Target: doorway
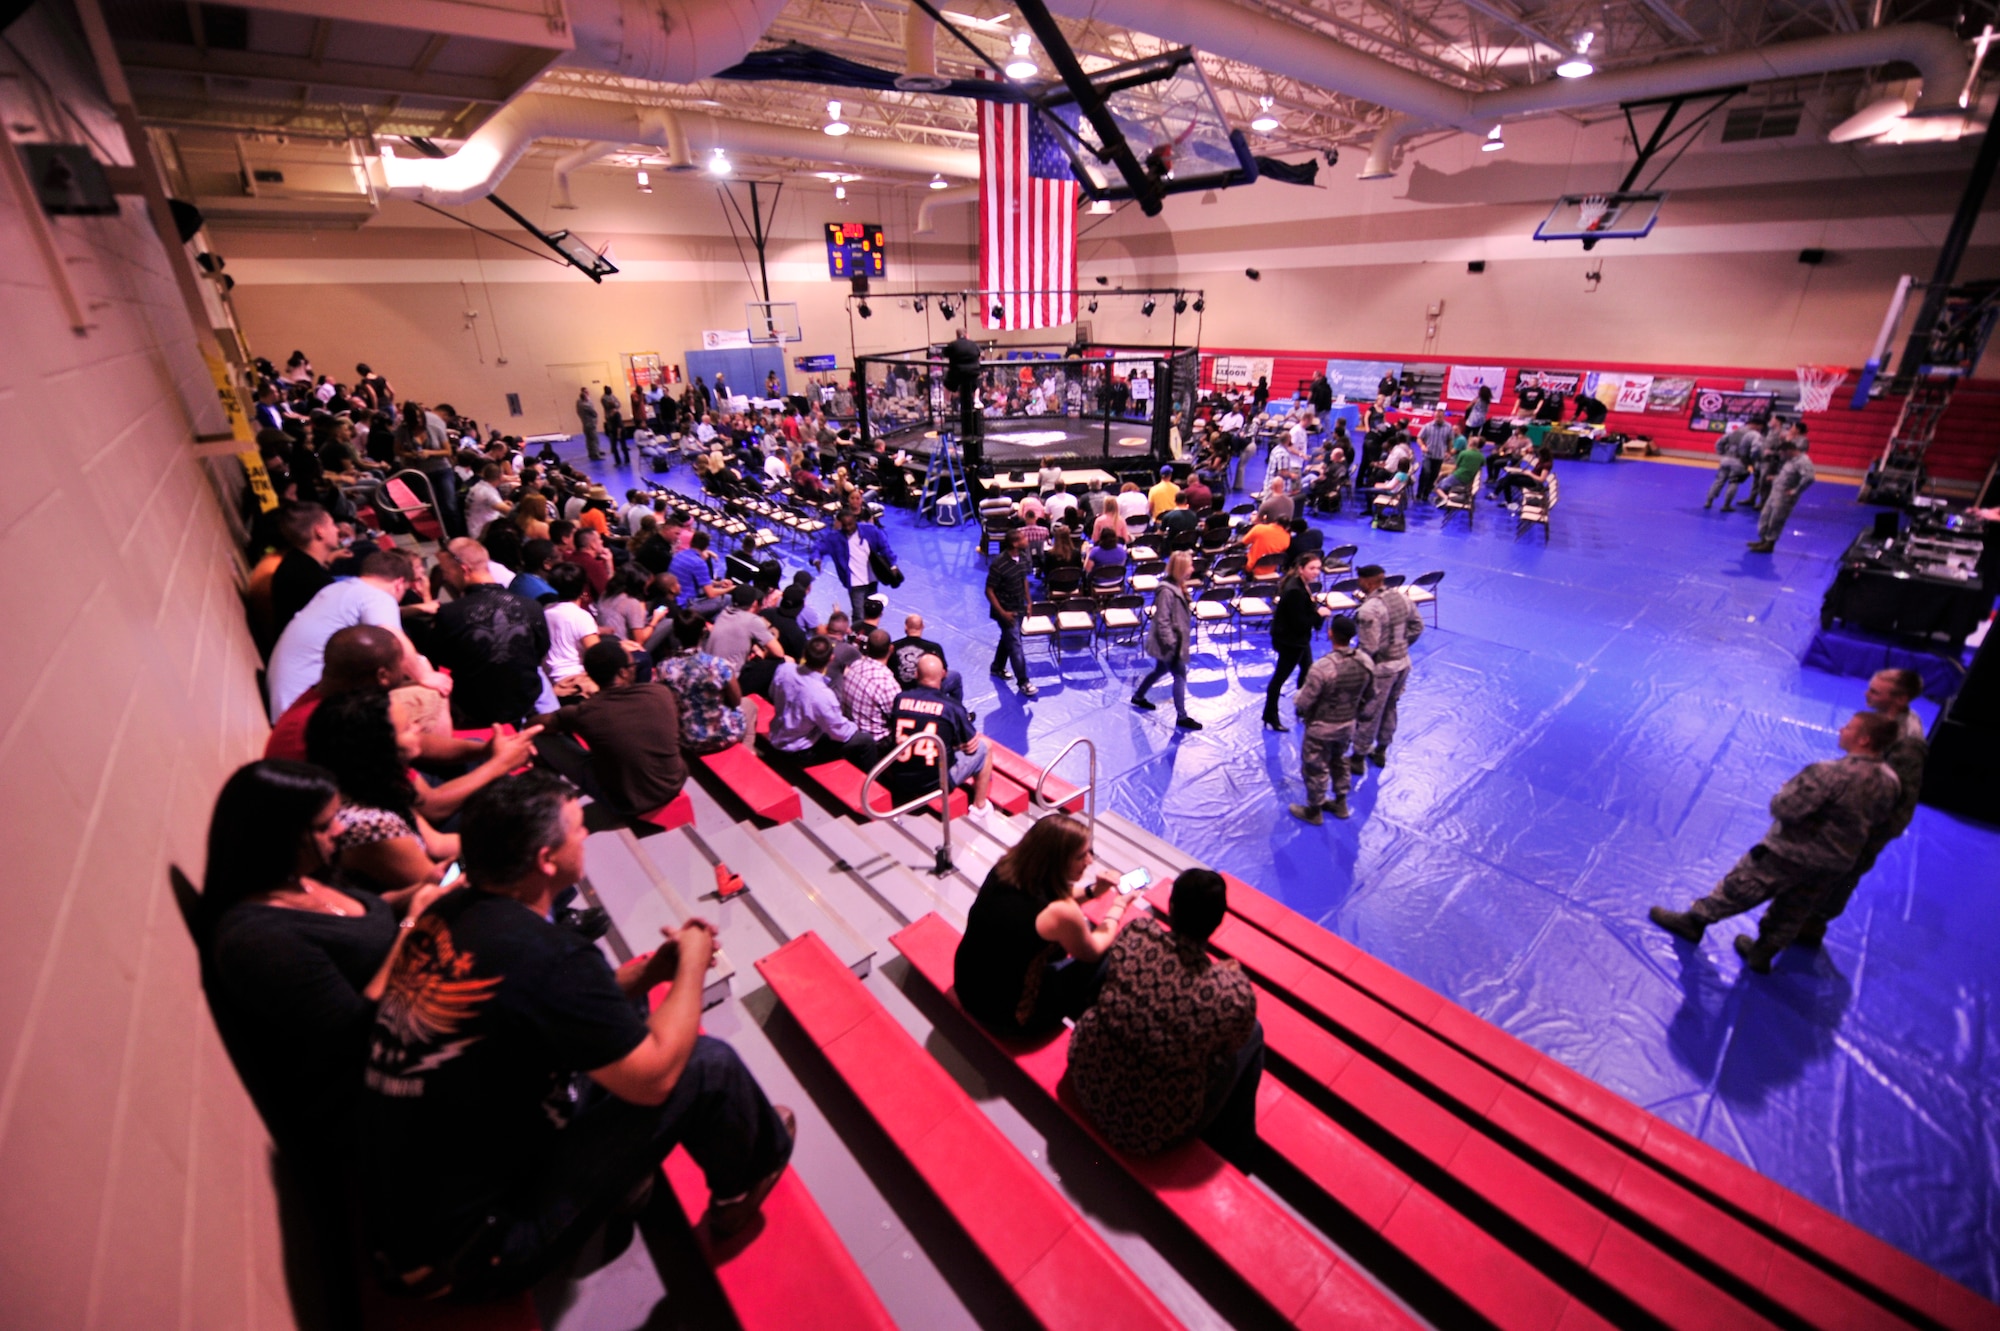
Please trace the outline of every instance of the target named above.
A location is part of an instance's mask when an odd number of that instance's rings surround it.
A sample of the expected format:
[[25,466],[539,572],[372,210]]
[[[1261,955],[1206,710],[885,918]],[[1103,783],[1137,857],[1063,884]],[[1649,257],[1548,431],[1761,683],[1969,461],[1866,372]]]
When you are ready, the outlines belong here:
[[[547,364],[549,418],[542,428],[547,432],[577,433],[581,428],[575,412],[575,404],[579,389],[587,389],[593,404],[597,402],[609,380],[609,363],[602,361]],[[622,387],[618,390],[621,401],[624,395]]]

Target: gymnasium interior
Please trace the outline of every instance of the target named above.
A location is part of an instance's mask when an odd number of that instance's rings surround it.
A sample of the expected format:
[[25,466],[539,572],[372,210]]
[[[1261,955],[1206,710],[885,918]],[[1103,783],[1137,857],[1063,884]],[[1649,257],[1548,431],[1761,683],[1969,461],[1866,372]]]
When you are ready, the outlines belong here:
[[[0,1323],[27,1328],[394,1328],[398,1331],[1013,1327],[2000,1328],[2000,662],[1989,647],[2000,517],[2000,233],[1995,0],[201,0],[12,0],[4,5],[6,361],[4,809],[15,916],[0,940]],[[833,472],[895,556],[874,592],[891,638],[916,614],[987,744],[992,811],[951,794],[889,814],[881,767],[790,762],[769,736],[688,760],[681,794],[651,817],[588,801],[578,895],[614,968],[699,920],[715,937],[698,1020],[796,1120],[790,1159],[748,1230],[724,1236],[702,1168],[676,1148],[645,1197],[522,1290],[424,1300],[387,1288],[362,1239],[329,1255],[210,1008],[219,975],[198,905],[219,791],[273,739],[271,587],[287,493],[274,461],[371,374],[506,466],[566,467],[577,513],[609,504],[617,574],[640,568],[641,514],[676,514],[748,581],[811,572],[815,621],[850,611]],[[1051,816],[1088,825],[1093,871],[1128,881],[1108,901],[1169,920],[1176,877],[1213,869],[1228,891],[1204,964],[1249,978],[1265,1045],[1253,1151],[1112,1146],[1064,1076],[1069,1033],[993,1036],[954,996],[953,952],[1003,856]],[[1326,555],[1312,598],[1338,619],[1385,585],[1420,623],[1385,762],[1355,750],[1349,817],[1301,818],[1303,736],[1268,625],[1280,584],[1200,549],[1184,715],[1130,705],[1151,667],[1160,570],[1141,530],[1115,594],[1023,604],[1028,682],[1006,677],[993,586],[1028,495],[1095,495],[1208,475],[1211,437],[1222,469],[1210,528],[1239,543],[1275,482],[1295,550]],[[1929,762],[1906,827],[1882,840],[1822,939],[1752,968],[1759,913],[1736,914],[1691,944],[1648,918],[1704,898],[1774,828],[1774,794],[1842,750],[1882,671],[1907,671]],[[347,541],[409,556],[405,643],[464,591],[447,567],[480,466],[403,464],[400,453],[349,487],[324,481]],[[1436,419],[1493,455],[1469,496],[1374,463]],[[1713,507],[1735,439],[1793,437],[1744,483],[1784,497]],[[443,734],[498,748],[503,728],[445,718]],[[977,347],[975,390],[948,368],[955,338]]]

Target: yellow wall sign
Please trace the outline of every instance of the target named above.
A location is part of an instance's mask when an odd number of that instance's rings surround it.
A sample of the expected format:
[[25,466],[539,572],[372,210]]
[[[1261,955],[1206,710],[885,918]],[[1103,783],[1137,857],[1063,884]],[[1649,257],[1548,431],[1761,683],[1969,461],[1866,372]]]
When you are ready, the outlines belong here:
[[[212,350],[204,348],[203,354],[216,387],[218,400],[228,420],[231,437],[242,442],[254,442],[255,435],[224,361]],[[274,498],[267,507],[276,507]]]
[[276,509],[280,502],[260,453],[254,450],[240,452],[236,455],[244,469],[251,492],[256,496],[260,511],[267,513]]

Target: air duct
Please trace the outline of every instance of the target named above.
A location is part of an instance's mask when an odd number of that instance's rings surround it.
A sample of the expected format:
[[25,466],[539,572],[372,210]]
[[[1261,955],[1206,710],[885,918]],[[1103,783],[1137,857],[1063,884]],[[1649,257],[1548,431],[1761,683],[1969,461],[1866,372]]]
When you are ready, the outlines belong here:
[[450,156],[439,159],[394,157],[385,151],[379,162],[382,192],[441,206],[463,205],[490,194],[536,140],[547,138],[579,139],[590,145],[562,159],[559,188],[566,193],[566,172],[624,146],[642,146],[665,150],[672,166],[683,167],[707,157],[718,147],[734,154],[783,157],[918,174],[977,178],[977,153],[849,135],[837,140],[810,130],[577,97],[528,92],[503,107]]
[[912,3],[906,11],[904,19],[905,71],[895,79],[898,90],[913,92],[937,92],[949,86],[949,80],[939,75],[936,66],[935,43],[936,21]]
[[786,0],[566,0],[575,49],[563,58],[564,65],[601,70],[648,81],[684,84],[697,82],[743,59],[784,8]]
[[1125,27],[1380,105],[1405,119],[1387,124],[1372,150],[1363,178],[1389,174],[1396,145],[1421,128],[1454,128],[1483,135],[1499,120],[1763,81],[1902,62],[1914,65],[1924,76],[1914,115],[1954,114],[1969,71],[1963,47],[1950,31],[1930,25],[1906,24],[1838,34],[1726,54],[1667,61],[1653,65],[1474,94],[1439,83],[1353,49],[1336,39],[1225,0],[1049,0],[1049,8],[1065,17]]
[[979,187],[975,185],[932,191],[919,206],[914,229],[915,234],[924,235],[934,234],[936,229],[936,212],[940,207],[977,203],[980,193]]

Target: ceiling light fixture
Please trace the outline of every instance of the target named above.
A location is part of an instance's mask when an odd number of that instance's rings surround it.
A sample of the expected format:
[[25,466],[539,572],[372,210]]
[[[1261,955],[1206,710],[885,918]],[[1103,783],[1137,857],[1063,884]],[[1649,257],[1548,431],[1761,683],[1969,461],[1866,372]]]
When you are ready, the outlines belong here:
[[847,196],[846,188],[843,183],[842,185],[836,185],[834,193],[837,201],[844,201]]
[[1595,72],[1595,66],[1587,56],[1594,37],[1594,33],[1587,31],[1578,36],[1576,54],[1557,66],[1556,72],[1558,76],[1571,79],[1589,76]]
[[942,190],[948,188],[948,182],[943,178],[941,174],[934,174],[927,186],[933,190]]
[[652,188],[650,182],[649,173],[642,169],[636,172],[636,182],[639,193],[652,193]]
[[1147,317],[1152,316],[1156,308],[1156,301],[1150,294],[1143,303],[1141,308],[1142,314]]
[[1267,134],[1280,128],[1280,121],[1272,114],[1273,98],[1262,95],[1259,99],[1260,114],[1251,121],[1251,127],[1254,131]]
[[729,176],[733,169],[724,149],[718,147],[713,150],[712,156],[707,165],[707,171],[711,174],[717,176]]
[[1019,33],[1014,36],[1012,44],[1013,56],[1003,70],[1010,79],[1021,80],[1032,78],[1039,72],[1036,63],[1029,57],[1030,36],[1026,33]]
[[1485,142],[1480,146],[1483,152],[1492,152],[1502,150],[1505,146],[1502,136],[1502,127],[1497,124],[1489,132]]
[[1114,211],[1111,201],[1107,199],[1099,199],[1092,202],[1088,211],[1094,215],[1109,215]]
[[841,119],[841,101],[831,99],[827,104],[828,123],[823,127],[823,131],[827,136],[838,137],[848,134],[852,128]]

